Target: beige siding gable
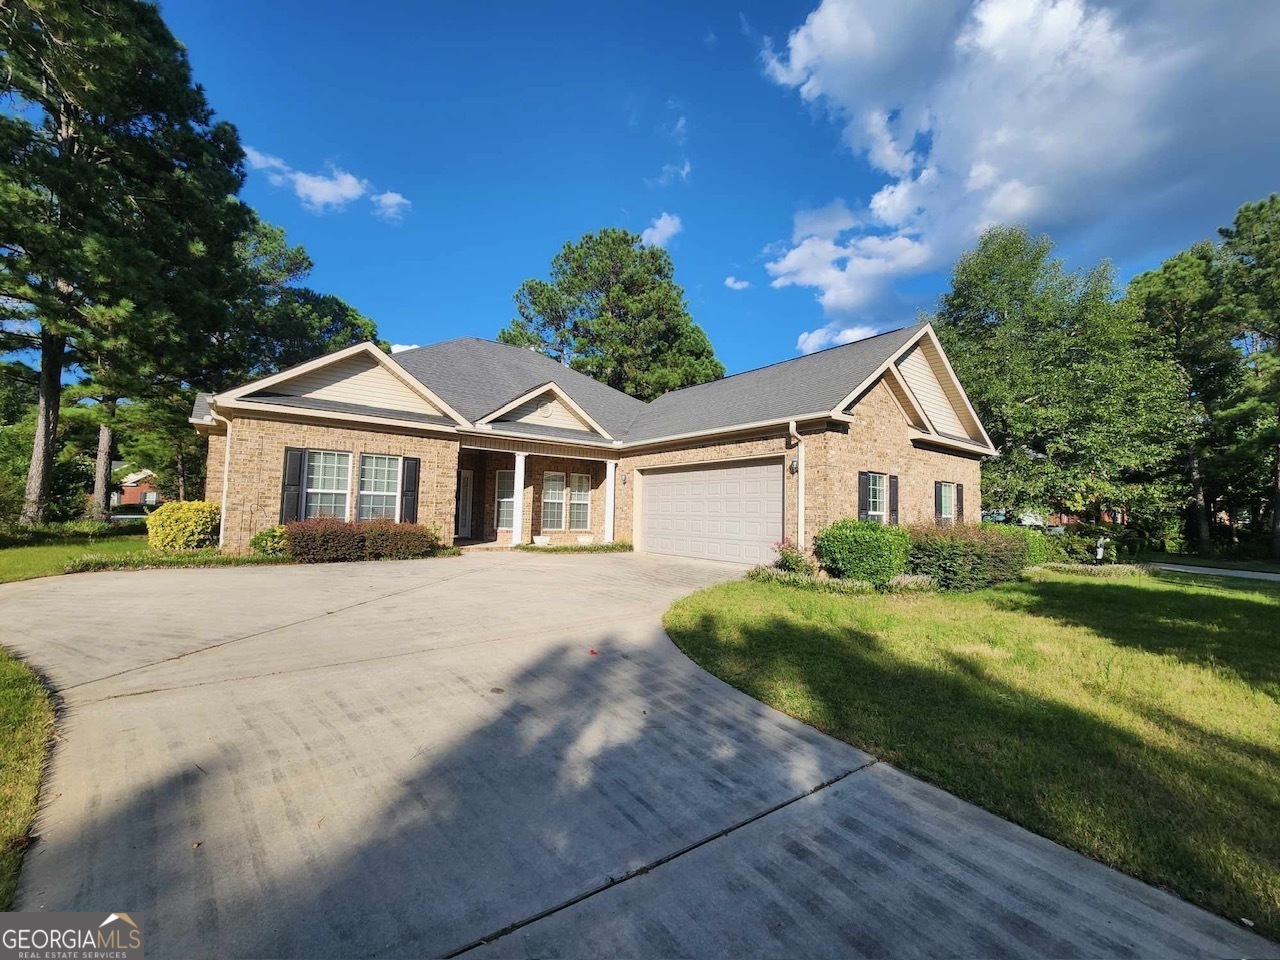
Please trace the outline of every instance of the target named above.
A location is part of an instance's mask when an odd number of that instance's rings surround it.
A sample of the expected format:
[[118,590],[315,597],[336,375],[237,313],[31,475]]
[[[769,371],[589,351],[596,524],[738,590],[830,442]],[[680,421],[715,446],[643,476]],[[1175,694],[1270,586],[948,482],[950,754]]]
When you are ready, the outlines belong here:
[[369,355],[355,355],[311,370],[269,387],[270,393],[335,401],[385,409],[436,415],[443,415],[441,410],[421,396]]
[[979,431],[966,411],[963,397],[929,342],[921,341],[897,361],[898,370],[928,418],[933,428],[937,433],[956,438],[984,442]]
[[493,422],[497,424],[505,422],[522,423],[580,431],[595,434],[594,430],[573,411],[551,392],[547,391],[528,400],[504,414]]

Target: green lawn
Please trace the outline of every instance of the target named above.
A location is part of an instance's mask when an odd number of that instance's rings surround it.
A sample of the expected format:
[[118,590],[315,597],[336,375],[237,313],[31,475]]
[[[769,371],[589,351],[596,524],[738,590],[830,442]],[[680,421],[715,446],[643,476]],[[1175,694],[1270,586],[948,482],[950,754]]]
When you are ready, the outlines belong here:
[[806,592],[780,585],[739,581],[708,589],[676,603],[664,618],[670,636],[696,662],[741,690],[816,727],[1046,836],[1234,919],[1249,918],[1265,936],[1280,937],[1280,586],[1253,581],[1226,582],[1173,574],[1109,581],[1049,573],[1041,582],[1021,582],[969,595],[843,596]]
[[0,549],[0,583],[9,582],[63,573],[69,561],[87,554],[114,555],[144,550],[147,540],[146,535],[132,535],[91,539],[77,538],[47,545],[11,547]]
[[43,768],[46,746],[53,729],[53,708],[48,694],[33,674],[21,663],[0,649],[0,733],[0,910],[11,910],[19,870],[28,832],[36,811],[39,784]]

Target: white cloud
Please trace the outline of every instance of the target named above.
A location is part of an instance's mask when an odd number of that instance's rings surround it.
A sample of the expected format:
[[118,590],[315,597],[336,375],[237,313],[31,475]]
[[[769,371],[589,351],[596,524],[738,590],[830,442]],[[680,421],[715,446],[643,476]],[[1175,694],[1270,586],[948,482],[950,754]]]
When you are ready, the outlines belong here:
[[683,115],[678,118],[671,131],[671,135],[677,144],[684,144],[687,138],[688,130],[687,118]]
[[669,241],[683,229],[683,225],[679,216],[663,211],[660,216],[653,219],[648,227],[641,233],[641,240],[645,245],[665,247]]
[[806,354],[830,347],[845,344],[875,335],[875,329],[868,326],[843,327],[838,324],[829,324],[821,328],[802,333],[797,340],[796,349]]
[[709,30],[703,39],[703,43],[709,48],[715,49],[719,38],[713,30]]
[[371,199],[374,205],[374,215],[389,222],[399,222],[412,205],[410,201],[401,194],[394,191],[388,191],[374,195]]
[[418,349],[420,345],[416,344],[404,344],[394,343],[390,345],[390,349],[393,354],[413,349]]
[[748,289],[751,285],[749,281],[743,279],[739,279],[733,276],[725,277],[724,285],[731,290],[738,291]]
[[[271,184],[278,187],[289,186],[306,209],[316,213],[323,213],[330,210],[339,211],[369,193],[374,188],[370,182],[332,164],[328,165],[325,173],[309,173],[292,168],[284,159],[245,145],[246,161],[251,169],[263,171]],[[391,190],[373,196],[375,215],[388,220],[399,220],[411,204],[404,196]]]
[[687,182],[692,169],[690,162],[686,157],[681,164],[664,164],[659,176],[645,181],[648,186],[667,186],[677,181],[682,182]]
[[[944,267],[990,223],[1020,221],[1062,236],[1102,236],[1113,243],[1140,228],[1169,245],[1166,223],[1188,241],[1229,220],[1237,204],[1271,190],[1280,120],[1266,105],[1280,95],[1280,73],[1269,68],[1280,54],[1280,4],[1211,6],[1188,0],[1008,0],[822,0],[779,50],[766,39],[762,55],[766,75],[834,118],[850,151],[888,181],[850,211],[843,201],[796,215],[791,245],[766,265],[776,286],[813,287],[828,314],[865,309],[887,295],[896,279]],[[828,342],[829,333],[805,333],[806,343]]]

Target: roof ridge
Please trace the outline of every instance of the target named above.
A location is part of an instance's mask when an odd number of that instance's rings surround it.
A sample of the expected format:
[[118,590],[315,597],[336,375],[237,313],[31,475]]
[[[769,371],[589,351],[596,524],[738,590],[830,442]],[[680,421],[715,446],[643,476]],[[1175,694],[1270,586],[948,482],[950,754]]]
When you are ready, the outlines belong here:
[[812,357],[853,346],[864,345],[875,339],[926,325],[931,322],[926,320],[874,334],[871,336],[835,345],[808,353],[752,368],[722,377],[716,380],[707,381],[670,391],[651,402],[702,387],[723,383],[734,378],[790,363],[805,360]]

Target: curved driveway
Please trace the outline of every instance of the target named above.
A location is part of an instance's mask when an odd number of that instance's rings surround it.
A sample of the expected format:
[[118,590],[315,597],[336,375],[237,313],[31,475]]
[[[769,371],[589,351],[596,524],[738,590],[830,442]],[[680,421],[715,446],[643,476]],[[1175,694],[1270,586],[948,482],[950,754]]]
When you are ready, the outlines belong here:
[[740,573],[733,567],[632,555],[543,556],[497,552],[446,560],[314,567],[238,568],[82,575],[0,586],[0,641],[48,673],[66,700],[61,735],[19,892],[19,909],[141,911],[151,956],[311,957],[493,955],[779,956],[972,955],[1257,955],[1275,949],[1242,929],[1035,837],[755,702],[694,667],[663,635],[659,616],[676,597]]

